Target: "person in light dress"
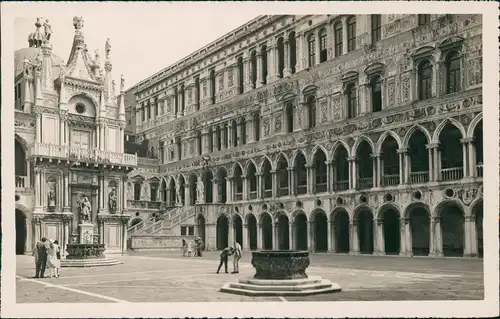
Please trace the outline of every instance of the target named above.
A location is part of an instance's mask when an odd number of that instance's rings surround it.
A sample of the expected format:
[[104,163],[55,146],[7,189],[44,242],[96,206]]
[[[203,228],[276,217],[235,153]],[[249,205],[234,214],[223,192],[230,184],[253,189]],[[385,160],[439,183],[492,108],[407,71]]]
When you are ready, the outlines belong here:
[[50,278],[54,277],[57,278],[59,277],[60,259],[60,248],[57,240],[54,240],[49,242],[47,253],[47,262],[46,267],[49,271],[49,276]]

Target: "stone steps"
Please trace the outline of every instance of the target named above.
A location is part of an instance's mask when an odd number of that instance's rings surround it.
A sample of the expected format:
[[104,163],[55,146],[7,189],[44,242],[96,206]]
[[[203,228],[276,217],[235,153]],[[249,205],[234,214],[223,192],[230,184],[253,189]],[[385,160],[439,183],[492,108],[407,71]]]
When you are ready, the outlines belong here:
[[107,258],[85,259],[67,259],[61,260],[61,266],[62,268],[73,267],[94,267],[111,266],[115,265],[122,264],[122,262],[115,259],[106,257]]
[[236,283],[227,283],[219,290],[222,292],[251,296],[302,296],[326,293],[333,293],[341,291],[341,287],[337,284],[329,281],[320,277],[309,277],[311,278],[284,280],[270,280],[248,279],[243,279]]

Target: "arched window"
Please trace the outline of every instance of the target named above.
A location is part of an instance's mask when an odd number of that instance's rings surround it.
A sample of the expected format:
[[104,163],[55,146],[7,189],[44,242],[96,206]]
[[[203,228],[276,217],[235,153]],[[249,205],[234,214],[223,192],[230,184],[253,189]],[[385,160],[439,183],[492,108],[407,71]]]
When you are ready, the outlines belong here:
[[238,146],[238,126],[236,121],[233,121],[231,125],[232,137],[232,143],[234,147]]
[[240,141],[242,145],[246,144],[246,120],[243,118],[240,123],[239,125],[241,126],[241,132]]
[[309,67],[311,67],[315,65],[316,58],[315,55],[315,38],[314,36],[310,36],[308,40],[308,47],[309,63]]
[[296,57],[296,42],[295,33],[293,32],[291,32],[289,36],[289,42],[290,58],[290,62],[289,60],[291,72],[293,75],[296,71],[296,62],[297,64]]
[[307,98],[307,103],[309,119],[309,128],[312,128],[316,126],[316,100],[314,96],[311,96]]
[[460,61],[460,57],[458,53],[454,51],[449,54],[446,59],[446,74],[447,92],[448,94],[458,92],[460,91],[460,76],[461,70]]
[[292,103],[288,103],[286,106],[286,132],[289,133],[293,132],[294,128],[294,118],[293,120],[294,114],[294,108]]
[[371,95],[372,111],[373,112],[378,112],[382,110],[382,96],[381,83],[381,79],[380,75],[377,75],[373,76],[370,82]]
[[419,14],[418,17],[418,25],[421,26],[426,24],[430,22],[430,15],[428,14]]
[[211,103],[214,104],[216,103],[216,81],[215,72],[216,71],[212,70],[210,72],[210,93]]
[[278,75],[280,78],[283,77],[284,65],[284,43],[283,38],[279,38],[277,42],[278,62]]
[[419,100],[424,100],[428,99],[432,97],[432,65],[428,60],[424,60],[426,61],[421,62],[418,68],[418,76],[419,96]]
[[243,58],[241,57],[239,57],[237,61],[238,75],[238,90],[239,94],[243,94],[244,92],[244,73]]
[[371,15],[371,34],[372,44],[374,44],[381,40],[381,15],[379,14],[373,14],[375,15]]
[[347,29],[348,52],[350,52],[356,50],[356,18],[354,17],[350,17],[347,22],[347,26],[348,30]]
[[255,137],[255,141],[259,141],[260,139],[260,114],[256,113],[254,116],[254,123]]
[[322,29],[319,34],[320,48],[320,63],[327,61],[328,56],[327,51],[327,34],[325,29]]
[[262,69],[262,80],[263,84],[266,84],[267,82],[268,69],[267,60],[267,48],[264,44],[261,49],[261,53]]
[[347,96],[347,108],[348,118],[354,118],[357,114],[357,89],[354,83],[352,83],[347,86],[346,90]]
[[337,57],[342,55],[343,51],[343,35],[342,24],[341,22],[337,22],[334,26],[334,35],[335,41],[334,45],[335,49],[335,56]]
[[256,51],[252,51],[250,61],[251,76],[252,88],[256,88],[257,76],[257,60]]
[[139,199],[140,201],[141,193],[141,184],[137,182],[135,183],[134,184],[134,200],[138,201]]
[[197,131],[196,136],[197,155],[202,155],[202,139],[201,132],[199,131]]

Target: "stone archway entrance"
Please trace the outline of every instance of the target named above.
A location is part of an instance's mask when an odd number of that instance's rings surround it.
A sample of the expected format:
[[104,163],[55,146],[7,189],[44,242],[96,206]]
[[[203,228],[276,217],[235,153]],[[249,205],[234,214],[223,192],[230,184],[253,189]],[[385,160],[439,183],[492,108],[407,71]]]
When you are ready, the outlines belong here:
[[205,244],[206,246],[205,229],[205,218],[204,216],[200,214],[197,219],[197,228],[198,232],[197,236],[199,236]]
[[26,243],[27,234],[26,223],[26,215],[21,210],[17,209],[16,208],[15,215],[16,238],[16,255],[22,255],[25,253]]
[[228,241],[229,223],[227,217],[223,215],[222,215],[218,217],[217,222],[217,250],[222,250],[227,247],[228,247],[229,243]]
[[391,255],[395,255],[399,254],[400,250],[400,228],[399,213],[393,208],[388,208],[382,212],[381,216],[383,219],[383,228],[384,248],[385,254]]
[[413,208],[407,213],[410,218],[411,241],[412,253],[415,256],[428,256],[430,251],[430,216],[428,211],[424,207],[418,206]]
[[349,217],[347,212],[343,210],[339,210],[335,215],[334,221],[335,223],[335,239],[336,247],[333,247],[337,253],[349,253],[350,248],[349,227],[350,229],[349,222]]
[[357,224],[357,229],[359,244],[359,250],[361,254],[372,254],[374,250],[373,235],[373,215],[368,209],[363,209],[356,214],[356,218],[358,219]]
[[256,250],[257,248],[257,237],[258,233],[257,226],[257,222],[256,217],[252,214],[250,214],[247,221],[249,246],[250,250]]
[[321,211],[317,211],[314,217],[314,226],[315,244],[315,248],[314,246],[316,252],[326,252],[328,249],[328,227],[327,223],[328,223],[327,217],[325,213]]
[[295,229],[296,249],[299,250],[308,250],[308,243],[307,222],[307,218],[305,214],[301,213],[295,217]]
[[287,250],[290,248],[289,237],[289,221],[287,216],[283,214],[279,216],[278,221],[278,249],[283,250]]
[[272,250],[273,246],[272,243],[273,239],[272,228],[272,220],[268,213],[264,213],[262,217],[261,223],[262,225],[262,243],[263,249],[268,250]]
[[464,254],[464,244],[465,240],[464,233],[464,214],[457,204],[451,202],[443,204],[440,214],[441,218],[442,247],[443,256],[455,256],[462,257]]

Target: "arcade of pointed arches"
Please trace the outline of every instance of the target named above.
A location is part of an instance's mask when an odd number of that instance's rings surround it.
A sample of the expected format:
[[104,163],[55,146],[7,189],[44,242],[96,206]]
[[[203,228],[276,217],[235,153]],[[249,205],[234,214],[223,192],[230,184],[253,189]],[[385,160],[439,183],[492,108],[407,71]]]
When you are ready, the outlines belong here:
[[[468,207],[455,200],[443,200],[432,208],[421,202],[413,202],[402,208],[393,203],[385,203],[376,210],[369,206],[363,204],[351,210],[343,206],[335,207],[328,215],[323,208],[315,208],[308,214],[302,209],[297,209],[289,213],[282,209],[272,212],[265,210],[243,214],[236,213],[230,214],[222,213],[215,217],[216,248],[220,250],[229,245],[234,240],[238,241],[244,249],[252,250],[261,249],[296,249],[323,252],[386,255],[394,254],[406,256],[420,255],[431,256],[483,256],[482,228],[483,212],[483,198],[478,198]],[[195,219],[200,236],[205,240],[207,216],[200,212]]]
[[[443,119],[431,136],[427,129],[417,124],[409,128],[402,140],[395,132],[389,130],[384,132],[376,142],[363,135],[359,136],[351,147],[345,140],[340,139],[327,149],[324,145],[316,145],[310,154],[301,149],[296,149],[291,156],[281,152],[271,157],[265,155],[260,157],[213,168],[205,168],[196,172],[182,173],[166,177],[145,177],[135,172],[129,184],[134,193],[129,199],[167,202],[167,206],[235,202],[242,200],[273,198],[292,195],[315,194],[335,191],[360,190],[404,184],[420,184],[429,182],[454,181],[467,177],[483,177],[483,155],[482,112],[472,120],[467,130],[458,122],[452,119]],[[149,198],[144,199],[141,195],[145,186],[150,189]]]

